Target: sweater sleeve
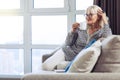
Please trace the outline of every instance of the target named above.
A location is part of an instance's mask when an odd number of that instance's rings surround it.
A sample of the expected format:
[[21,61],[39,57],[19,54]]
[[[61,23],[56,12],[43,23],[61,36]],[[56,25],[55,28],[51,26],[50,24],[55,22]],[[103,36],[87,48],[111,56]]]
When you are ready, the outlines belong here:
[[109,36],[112,35],[112,31],[108,24],[105,24],[103,29],[102,32],[103,30],[102,37],[104,38]]
[[76,33],[70,32],[69,32],[66,38],[65,43],[66,46],[70,46],[72,43],[73,38]]

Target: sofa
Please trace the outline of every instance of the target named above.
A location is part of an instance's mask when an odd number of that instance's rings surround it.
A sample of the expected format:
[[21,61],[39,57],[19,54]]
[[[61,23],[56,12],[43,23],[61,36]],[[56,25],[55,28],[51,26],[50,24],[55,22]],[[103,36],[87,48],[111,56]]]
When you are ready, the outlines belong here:
[[[42,71],[39,73],[28,73],[24,75],[21,79],[22,80],[120,80],[120,35],[111,35],[111,36],[103,40],[102,40],[101,44],[101,48],[100,55],[98,56],[94,65],[90,71],[91,72],[70,72],[64,73],[66,72],[62,72],[58,73],[60,72],[50,71]],[[59,50],[59,48],[57,49],[50,55],[44,55],[43,57],[43,61],[44,61],[58,50]],[[57,68],[58,67],[54,68],[57,69]]]

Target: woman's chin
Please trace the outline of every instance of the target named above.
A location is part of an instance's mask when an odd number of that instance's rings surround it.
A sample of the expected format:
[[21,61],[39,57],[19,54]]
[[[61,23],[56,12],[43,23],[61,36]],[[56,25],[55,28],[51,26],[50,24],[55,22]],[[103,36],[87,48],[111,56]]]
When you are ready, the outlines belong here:
[[93,24],[88,22],[88,23],[86,24],[91,25]]

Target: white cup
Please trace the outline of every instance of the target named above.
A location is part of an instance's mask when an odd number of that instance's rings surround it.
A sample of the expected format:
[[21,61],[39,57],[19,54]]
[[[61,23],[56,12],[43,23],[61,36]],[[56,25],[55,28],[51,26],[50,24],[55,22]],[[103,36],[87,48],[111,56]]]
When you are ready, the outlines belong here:
[[80,22],[80,29],[82,30],[86,30],[87,29],[87,25],[85,21],[84,22]]

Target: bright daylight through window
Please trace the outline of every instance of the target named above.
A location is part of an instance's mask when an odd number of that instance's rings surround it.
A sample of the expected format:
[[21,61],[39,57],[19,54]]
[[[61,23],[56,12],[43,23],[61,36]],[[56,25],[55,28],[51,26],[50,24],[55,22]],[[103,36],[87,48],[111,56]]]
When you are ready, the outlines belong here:
[[20,0],[0,0],[0,9],[16,9],[20,8]]
[[42,70],[41,66],[42,64],[42,55],[47,53],[48,54],[49,54],[56,48],[64,44],[64,42],[68,32],[71,30],[71,24],[76,21],[79,22],[83,22],[85,21],[84,12],[85,10],[88,6],[93,4],[93,0],[74,0],[75,2],[71,2],[72,0],[0,0],[0,75],[17,75],[19,76],[28,73],[34,72],[38,72]]
[[34,0],[34,8],[63,8],[64,6],[64,0]]

